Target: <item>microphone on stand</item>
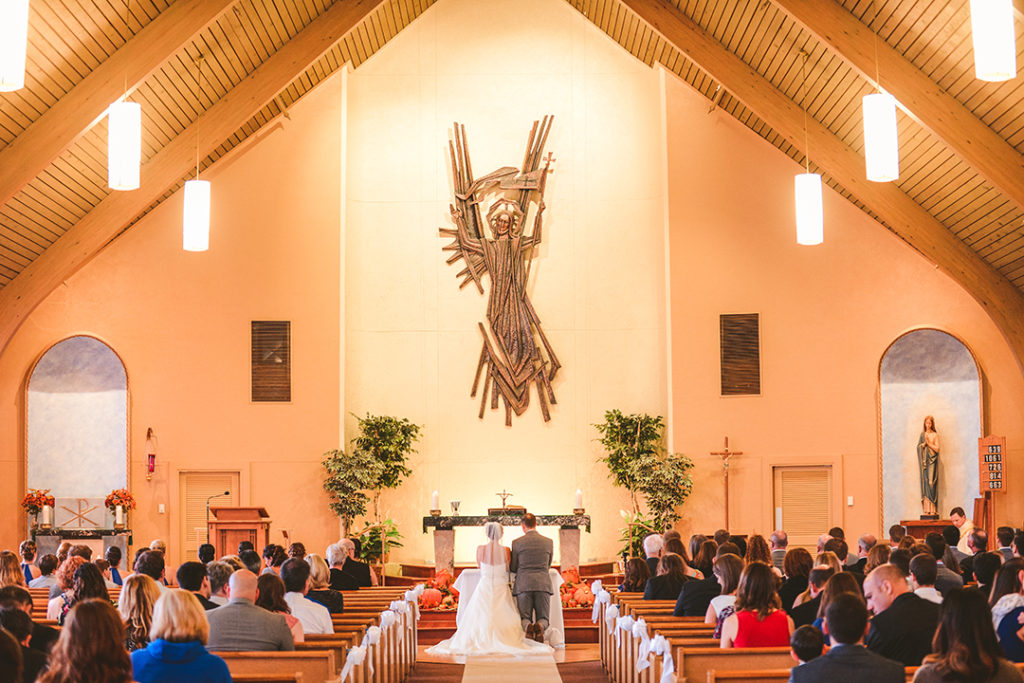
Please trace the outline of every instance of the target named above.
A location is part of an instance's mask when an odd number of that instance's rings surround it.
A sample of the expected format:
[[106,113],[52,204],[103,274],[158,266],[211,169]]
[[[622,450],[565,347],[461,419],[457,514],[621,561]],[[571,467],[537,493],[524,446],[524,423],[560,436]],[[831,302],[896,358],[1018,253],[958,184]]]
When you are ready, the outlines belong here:
[[230,495],[230,491],[225,491],[222,493],[214,494],[206,499],[206,519],[207,527],[206,542],[208,545],[210,540],[209,531],[209,523],[210,505],[210,501],[214,498]]

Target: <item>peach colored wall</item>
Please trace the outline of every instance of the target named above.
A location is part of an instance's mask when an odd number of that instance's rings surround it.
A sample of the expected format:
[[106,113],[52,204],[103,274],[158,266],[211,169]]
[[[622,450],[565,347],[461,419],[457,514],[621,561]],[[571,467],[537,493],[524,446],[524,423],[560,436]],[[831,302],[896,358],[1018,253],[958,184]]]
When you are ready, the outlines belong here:
[[[833,464],[836,520],[850,535],[880,531],[878,365],[887,346],[908,329],[933,326],[957,336],[975,353],[985,377],[984,430],[1007,437],[1010,462],[1009,486],[1018,491],[1024,484],[1024,472],[1012,465],[1024,451],[1024,381],[1006,344],[985,312],[968,294],[915,251],[834,192],[825,190],[825,244],[809,248],[796,245],[793,210],[793,177],[799,166],[720,109],[709,114],[707,100],[670,75],[667,90],[671,245],[671,315],[675,449],[691,455],[698,461],[693,499],[685,506],[684,530],[714,530],[724,523],[721,463],[708,452],[720,449],[727,434],[732,449],[744,451],[731,465],[731,525],[737,532],[770,531],[773,527],[771,467],[788,464]],[[758,397],[720,397],[718,314],[755,312],[761,315],[762,395]],[[1018,525],[1024,510],[1019,496],[999,506],[999,518]]]
[[[178,473],[182,470],[240,470],[240,503],[266,505],[276,529],[293,528],[312,550],[336,539],[339,527],[327,508],[317,465],[321,453],[336,446],[339,431],[339,328],[340,116],[343,80],[333,78],[302,100],[278,123],[204,175],[213,182],[211,249],[203,254],[184,253],[181,248],[181,195],[176,194],[123,235],[57,290],[31,315],[0,359],[0,500],[19,501],[24,492],[24,381],[31,364],[50,345],[72,334],[94,334],[115,349],[125,363],[129,380],[131,473],[130,487],[140,503],[131,520],[137,545],[158,536],[170,541],[172,562],[178,562]],[[289,404],[252,404],[249,399],[249,322],[254,319],[291,319],[293,401]],[[24,536],[26,520],[17,504],[8,503],[0,520],[0,547],[13,548]],[[145,432],[151,425],[160,443],[156,476],[147,483],[144,471]],[[167,504],[167,514],[156,512],[160,503]]]

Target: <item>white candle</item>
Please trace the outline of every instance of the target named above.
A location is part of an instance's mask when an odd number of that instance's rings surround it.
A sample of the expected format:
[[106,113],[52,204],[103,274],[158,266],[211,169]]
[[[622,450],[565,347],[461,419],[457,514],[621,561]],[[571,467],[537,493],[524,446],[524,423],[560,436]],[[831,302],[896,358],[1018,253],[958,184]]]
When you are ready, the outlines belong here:
[[115,524],[122,525],[124,522],[124,511],[123,506],[117,505],[115,508]]
[[575,496],[575,506],[578,510],[583,507],[582,500],[582,493],[580,489],[577,489]]
[[432,502],[431,509],[434,510],[439,509],[439,496],[438,491],[434,490],[432,494]]
[[42,506],[42,511],[41,524],[48,526],[52,524],[52,514],[53,510],[51,506],[47,505]]

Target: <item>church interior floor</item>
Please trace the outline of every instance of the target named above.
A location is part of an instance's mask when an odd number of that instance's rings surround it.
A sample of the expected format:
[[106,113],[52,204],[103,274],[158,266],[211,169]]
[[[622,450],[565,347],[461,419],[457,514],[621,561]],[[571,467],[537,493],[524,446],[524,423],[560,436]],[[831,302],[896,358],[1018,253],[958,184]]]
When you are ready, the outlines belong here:
[[416,666],[408,679],[409,683],[481,683],[487,681],[513,681],[520,683],[606,683],[607,679],[599,662],[599,646],[595,644],[568,644],[564,650],[556,650],[552,657],[523,659],[495,658],[438,657],[427,654],[425,645],[419,648]]

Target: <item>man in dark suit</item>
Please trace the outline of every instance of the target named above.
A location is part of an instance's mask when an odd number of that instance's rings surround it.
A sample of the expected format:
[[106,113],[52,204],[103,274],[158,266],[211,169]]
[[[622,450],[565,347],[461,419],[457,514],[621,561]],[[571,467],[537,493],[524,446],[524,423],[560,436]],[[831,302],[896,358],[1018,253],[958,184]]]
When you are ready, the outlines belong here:
[[862,643],[867,628],[868,614],[864,603],[859,596],[848,593],[841,593],[833,598],[826,611],[823,627],[825,632],[830,635],[832,645],[828,653],[791,669],[790,683],[827,681],[831,683],[859,683],[866,680],[875,683],[903,683],[905,676],[903,665],[899,663],[869,651]]
[[351,539],[346,538],[340,540],[339,543],[343,548],[347,555],[342,571],[350,575],[355,581],[358,587],[370,587],[373,583],[371,576],[371,572],[368,564],[358,560],[356,557],[356,547],[355,542]]
[[[713,573],[702,580],[689,580],[684,582],[673,612],[673,616],[705,616],[712,599],[720,594],[721,587]],[[723,555],[730,553],[739,557],[739,550],[736,545],[727,541],[720,544],[716,552],[716,560]]]
[[651,577],[657,576],[658,567],[663,550],[664,542],[663,537],[659,534],[649,534],[644,538],[642,543],[644,550],[645,558]]
[[0,611],[0,627],[7,630],[18,642],[21,652],[23,664],[23,682],[33,682],[46,667],[48,659],[47,655],[39,651],[30,648],[32,629],[33,623],[30,617],[19,609],[13,608]]
[[[33,600],[30,592],[22,587],[15,585],[8,585],[0,589],[0,609],[18,609],[31,617],[33,606]],[[57,629],[37,623],[33,621],[32,626],[32,636],[29,647],[35,650],[48,654],[60,635]]]
[[211,595],[211,585],[206,565],[200,562],[191,561],[180,564],[176,572],[176,578],[179,588],[192,592],[206,611],[218,608],[220,606],[209,599]]
[[521,524],[524,534],[512,543],[509,571],[515,574],[512,592],[516,600],[523,627],[528,638],[541,642],[549,624],[549,619],[551,596],[553,591],[549,571],[553,555],[553,542],[536,531],[536,517],[531,513],[524,513]]
[[867,605],[875,614],[866,638],[866,645],[869,650],[885,657],[901,662],[903,666],[920,666],[924,657],[932,651],[932,639],[939,620],[939,605],[919,597],[911,592],[904,576],[898,567],[886,564],[874,569],[865,581],[864,588]]
[[968,535],[967,546],[971,554],[960,561],[960,569],[964,583],[965,582],[975,581],[974,572],[974,562],[977,556],[987,551],[988,538],[986,530],[976,528]]
[[1013,550],[1012,546],[1014,535],[1014,528],[1007,526],[1000,526],[997,530],[997,540],[999,545],[998,550],[1002,555],[1005,562],[1013,559]]
[[230,597],[228,604],[206,612],[206,616],[210,626],[208,648],[212,651],[290,651],[295,649],[293,637],[284,617],[254,605],[257,594],[257,576],[248,570],[238,570],[232,574],[229,581]]
[[816,567],[809,573],[808,584],[811,598],[802,604],[791,608],[788,613],[793,620],[795,629],[805,625],[810,625],[815,621],[821,600],[821,592],[835,571],[829,567]]
[[964,581],[960,574],[945,565],[942,559],[946,556],[947,544],[942,534],[933,532],[926,535],[925,541],[937,561],[937,575],[935,585],[936,590],[943,596],[951,589],[963,586]]
[[339,591],[359,590],[359,581],[352,575],[344,570],[349,560],[348,552],[341,542],[330,545],[326,550],[326,560],[330,568],[330,588]]

